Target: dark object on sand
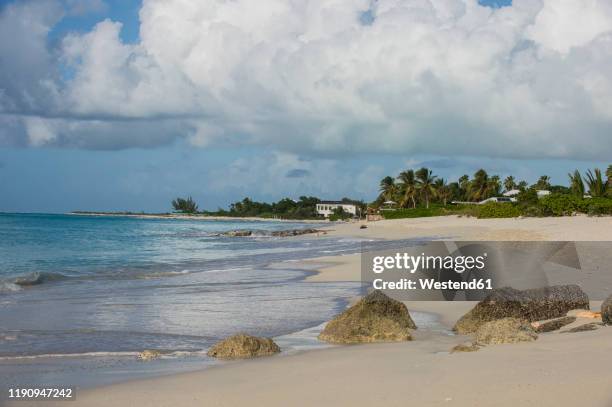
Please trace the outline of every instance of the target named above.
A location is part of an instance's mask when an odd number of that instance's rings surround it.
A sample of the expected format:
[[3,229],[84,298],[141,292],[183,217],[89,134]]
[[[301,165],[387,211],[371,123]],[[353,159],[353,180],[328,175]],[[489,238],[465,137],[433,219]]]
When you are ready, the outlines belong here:
[[380,291],[374,291],[329,322],[319,336],[321,340],[332,343],[341,344],[405,341],[412,340],[410,329],[416,329],[416,326],[411,318],[407,308],[403,303],[390,298]]
[[537,322],[531,323],[537,333],[543,333],[548,332],[555,331],[559,329],[576,321],[577,318],[574,316],[568,316],[541,322]]
[[597,329],[601,327],[603,325],[600,323],[587,323],[565,331],[560,332],[563,333],[576,333],[581,332],[592,331]]
[[612,325],[612,295],[611,295],[603,302],[601,308],[601,312],[602,322],[606,325]]
[[504,318],[497,320],[487,322],[479,327],[475,334],[475,340],[477,344],[502,344],[524,342],[528,342],[536,340],[538,336],[528,322],[515,318]]
[[472,352],[477,351],[481,348],[478,344],[472,343],[462,343],[464,344],[459,344],[454,347],[451,349],[450,353],[465,352]]
[[361,224],[360,229],[367,229],[367,225],[362,225]]
[[453,328],[458,334],[467,334],[475,332],[480,326],[487,322],[509,317],[512,317],[531,322],[555,318],[565,316],[568,311],[575,309],[589,309],[589,298],[577,285],[562,285],[535,289],[519,290],[508,287],[493,290],[490,294],[459,320]]
[[280,352],[280,348],[272,339],[252,336],[244,334],[237,334],[221,341],[212,346],[207,353],[208,356],[223,359],[241,359],[250,358],[273,355]]

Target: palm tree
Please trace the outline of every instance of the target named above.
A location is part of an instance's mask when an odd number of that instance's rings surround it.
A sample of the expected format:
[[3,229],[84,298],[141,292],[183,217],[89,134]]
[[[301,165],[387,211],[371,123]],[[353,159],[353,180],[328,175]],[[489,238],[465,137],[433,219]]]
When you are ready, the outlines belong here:
[[576,169],[573,174],[571,173],[568,174],[570,181],[570,189],[573,194],[581,198],[584,196],[585,188],[584,182],[578,169]]
[[389,201],[393,200],[397,191],[397,186],[395,182],[394,178],[387,176],[381,180],[379,189],[380,193],[380,197],[382,197],[384,201]]
[[452,191],[450,187],[443,178],[439,178],[437,179],[436,179],[434,183],[436,190],[437,196],[441,199],[444,206],[448,205],[447,204],[448,199],[452,197]]
[[511,175],[507,177],[506,177],[503,183],[504,185],[505,192],[513,190],[517,188],[517,183],[516,185],[515,178]]
[[401,203],[402,207],[405,207],[409,200],[412,202],[412,207],[415,208],[416,206],[416,195],[418,191],[416,179],[414,170],[410,169],[411,170],[404,171],[400,173],[398,178],[401,183],[400,188],[403,194],[403,198]]
[[497,175],[493,175],[489,180],[487,187],[487,198],[491,197],[492,196],[497,196],[501,194],[501,184],[500,177]]
[[546,175],[542,175],[534,185],[535,190],[546,190],[550,189],[551,185],[550,184],[550,177]]
[[612,165],[609,165],[606,171],[607,183],[608,191],[608,195],[612,195]]
[[487,198],[486,197],[490,186],[489,181],[489,177],[487,173],[484,169],[480,169],[474,174],[474,178],[471,182],[469,186],[469,195],[470,199],[476,201],[480,201]]
[[528,182],[524,180],[522,180],[517,184],[517,188],[522,191],[526,190],[528,186]]
[[436,190],[434,184],[436,177],[432,173],[432,171],[424,167],[415,172],[417,180],[418,186],[420,192],[423,196],[426,204],[426,208],[429,208],[429,204],[430,198],[436,195]]
[[606,186],[603,180],[602,174],[600,169],[596,168],[593,173],[589,169],[586,174],[586,182],[589,188],[589,194],[593,197],[601,197],[605,196],[606,192]]
[[469,175],[464,174],[464,175],[459,178],[458,180],[459,192],[460,196],[459,199],[462,200],[468,200],[468,193],[470,185]]

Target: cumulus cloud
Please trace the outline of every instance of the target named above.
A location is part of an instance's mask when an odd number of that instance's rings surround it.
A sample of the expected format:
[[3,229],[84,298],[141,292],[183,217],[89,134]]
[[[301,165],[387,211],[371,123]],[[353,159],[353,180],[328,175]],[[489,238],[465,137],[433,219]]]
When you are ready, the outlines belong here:
[[[43,45],[52,17],[11,5],[2,11],[2,26],[10,13],[20,11],[42,23],[30,43],[18,43],[27,53],[40,58],[41,66],[61,66],[72,73],[68,79],[50,77],[40,70],[28,74],[34,85],[7,86],[7,75],[0,77],[0,108],[12,114],[11,121],[22,120],[23,139],[35,145],[76,145],[83,148],[123,148],[167,143],[182,136],[198,147],[212,144],[273,146],[282,152],[322,155],[368,152],[417,154],[592,158],[611,156],[612,142],[612,5],[601,0],[515,0],[512,6],[494,9],[479,5],[477,0],[144,0],[140,11],[140,43],[122,44],[119,23],[105,19],[86,34],[70,34],[64,39],[54,61]],[[165,123],[163,135],[153,130],[151,138],[119,130],[130,123],[134,130],[150,123]],[[41,132],[45,119],[63,121],[49,133]],[[77,127],[100,129],[85,138]],[[40,116],[32,127],[32,118],[14,119],[20,115]]]

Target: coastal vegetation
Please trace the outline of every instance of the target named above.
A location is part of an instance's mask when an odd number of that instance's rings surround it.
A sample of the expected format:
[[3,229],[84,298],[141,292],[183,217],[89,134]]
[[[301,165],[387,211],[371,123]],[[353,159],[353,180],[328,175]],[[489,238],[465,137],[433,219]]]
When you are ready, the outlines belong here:
[[185,199],[180,197],[172,200],[172,206],[175,211],[188,214],[193,214],[198,212],[198,206],[192,198],[193,197],[189,197]]
[[[603,172],[597,168],[581,173],[578,169],[568,174],[568,186],[551,184],[550,176],[541,175],[533,185],[509,175],[503,179],[498,175],[490,175],[485,169],[479,169],[471,177],[466,174],[451,182],[434,174],[430,168],[408,169],[401,172],[396,177],[386,176],[379,183],[379,196],[370,204],[344,197],[341,203],[354,204],[359,208],[359,213],[378,212],[386,219],[413,218],[450,215],[470,216],[480,218],[508,218],[522,216],[566,216],[578,213],[592,215],[612,215],[612,164]],[[322,201],[314,196],[302,196],[297,200],[287,198],[271,203],[255,201],[248,197],[229,205],[228,209],[219,209],[215,211],[198,211],[198,204],[191,198],[177,198],[171,202],[175,212],[195,215],[212,216],[272,218],[304,220],[322,219],[315,206]],[[353,215],[338,206],[329,218],[333,221],[350,219]],[[511,199],[503,195],[511,195]]]
[[[550,176],[542,175],[534,184],[530,185],[525,181],[517,181],[511,174],[502,180],[499,175],[489,175],[483,168],[476,171],[473,176],[463,175],[457,181],[448,183],[445,179],[437,176],[428,168],[410,169],[403,171],[395,178],[386,175],[380,182],[379,195],[370,207],[380,210],[384,218],[391,219],[451,215],[461,215],[482,218],[505,218],[523,216],[564,216],[580,213],[591,215],[612,215],[612,165],[609,165],[604,175],[600,169],[589,170],[583,175],[577,170],[568,174],[569,186],[551,185]],[[482,202],[488,199],[502,197],[505,193],[513,196],[512,202]]]

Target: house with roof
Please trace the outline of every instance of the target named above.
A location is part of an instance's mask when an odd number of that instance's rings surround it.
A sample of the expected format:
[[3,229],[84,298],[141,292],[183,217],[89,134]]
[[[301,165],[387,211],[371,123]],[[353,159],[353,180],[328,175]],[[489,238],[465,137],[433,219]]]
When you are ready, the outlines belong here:
[[339,201],[322,201],[316,205],[316,213],[323,216],[328,219],[333,213],[336,208],[342,207],[344,211],[353,215],[353,216],[357,216],[358,210],[357,205],[350,203]]

